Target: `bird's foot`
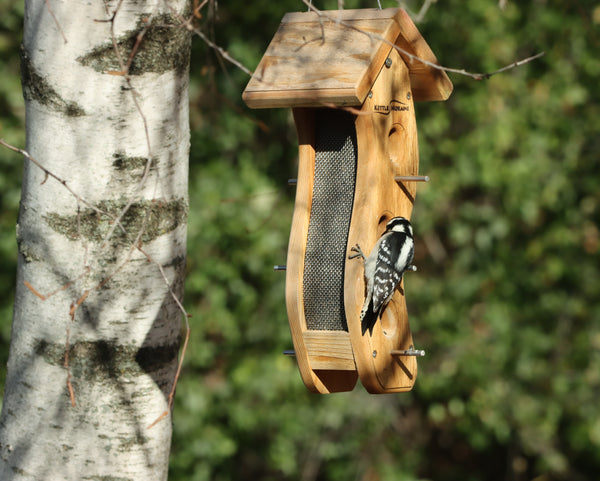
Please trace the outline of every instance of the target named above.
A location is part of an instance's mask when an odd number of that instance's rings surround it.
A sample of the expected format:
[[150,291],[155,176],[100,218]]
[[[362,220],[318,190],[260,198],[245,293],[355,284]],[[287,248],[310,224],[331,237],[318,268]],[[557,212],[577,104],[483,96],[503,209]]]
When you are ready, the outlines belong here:
[[366,259],[366,257],[357,243],[355,246],[353,246],[350,250],[355,253],[348,256],[348,259],[353,259],[359,257],[363,257],[361,258]]

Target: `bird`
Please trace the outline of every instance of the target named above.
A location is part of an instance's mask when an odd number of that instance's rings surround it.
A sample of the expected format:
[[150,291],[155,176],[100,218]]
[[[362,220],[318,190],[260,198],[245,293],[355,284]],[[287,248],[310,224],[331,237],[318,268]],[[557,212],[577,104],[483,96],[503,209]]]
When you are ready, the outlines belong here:
[[387,222],[385,231],[376,243],[368,257],[365,256],[358,244],[350,248],[353,253],[347,257],[351,259],[362,257],[364,262],[364,275],[367,284],[365,301],[360,314],[362,333],[363,337],[368,329],[371,336],[374,325],[391,299],[395,290],[399,285],[406,270],[416,270],[416,267],[411,265],[414,253],[414,243],[412,226],[406,218],[398,216],[393,218]]

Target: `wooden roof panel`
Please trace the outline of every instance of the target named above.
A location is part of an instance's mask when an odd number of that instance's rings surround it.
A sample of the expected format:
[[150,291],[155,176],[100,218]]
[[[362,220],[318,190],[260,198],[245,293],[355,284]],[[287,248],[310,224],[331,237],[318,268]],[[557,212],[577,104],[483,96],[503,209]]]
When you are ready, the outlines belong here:
[[[435,57],[404,10],[392,8],[383,10],[369,9],[329,11],[319,14],[315,12],[293,13],[286,14],[244,92],[243,97],[248,106],[252,108],[286,107],[336,105],[361,105],[369,91],[394,43],[400,42],[410,53],[423,55],[426,60],[436,62]],[[442,99],[444,87],[440,89],[437,83],[446,84],[447,97],[451,91],[451,84],[444,72],[436,71],[443,75],[431,75],[431,68],[420,62],[412,61],[417,89],[413,92],[417,100]]]

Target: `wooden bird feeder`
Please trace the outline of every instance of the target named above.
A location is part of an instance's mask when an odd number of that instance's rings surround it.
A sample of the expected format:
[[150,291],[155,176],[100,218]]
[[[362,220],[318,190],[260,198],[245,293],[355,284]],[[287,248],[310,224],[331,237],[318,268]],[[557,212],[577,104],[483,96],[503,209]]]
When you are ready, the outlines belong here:
[[446,100],[452,91],[452,84],[444,72],[418,60],[436,64],[437,59],[405,11],[397,8],[380,10],[368,9],[286,14],[243,94],[244,100],[250,108],[292,107],[299,140],[299,161],[296,198],[286,265],[286,303],[295,354],[304,384],[313,392],[326,393],[352,390],[358,378],[370,393],[387,393],[411,390],[416,378],[417,365],[402,286],[396,292],[371,333],[361,333],[360,313],[365,297],[364,265],[359,259],[348,259],[351,247],[359,243],[367,256],[391,218],[397,216],[410,217],[416,194],[416,181],[424,179],[418,175],[418,146],[413,101]]

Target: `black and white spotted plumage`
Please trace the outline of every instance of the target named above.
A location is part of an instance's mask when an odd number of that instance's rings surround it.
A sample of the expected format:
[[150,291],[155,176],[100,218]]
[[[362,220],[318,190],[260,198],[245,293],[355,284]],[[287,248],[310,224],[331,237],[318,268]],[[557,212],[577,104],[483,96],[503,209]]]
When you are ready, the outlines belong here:
[[364,273],[367,284],[365,301],[361,313],[361,324],[363,336],[369,329],[370,335],[377,320],[391,299],[395,290],[399,285],[405,271],[411,264],[414,252],[414,244],[412,228],[410,222],[403,217],[394,217],[387,223],[386,230],[374,246],[369,256],[365,257],[358,245],[351,249],[357,253],[350,258],[362,256],[365,262]]

